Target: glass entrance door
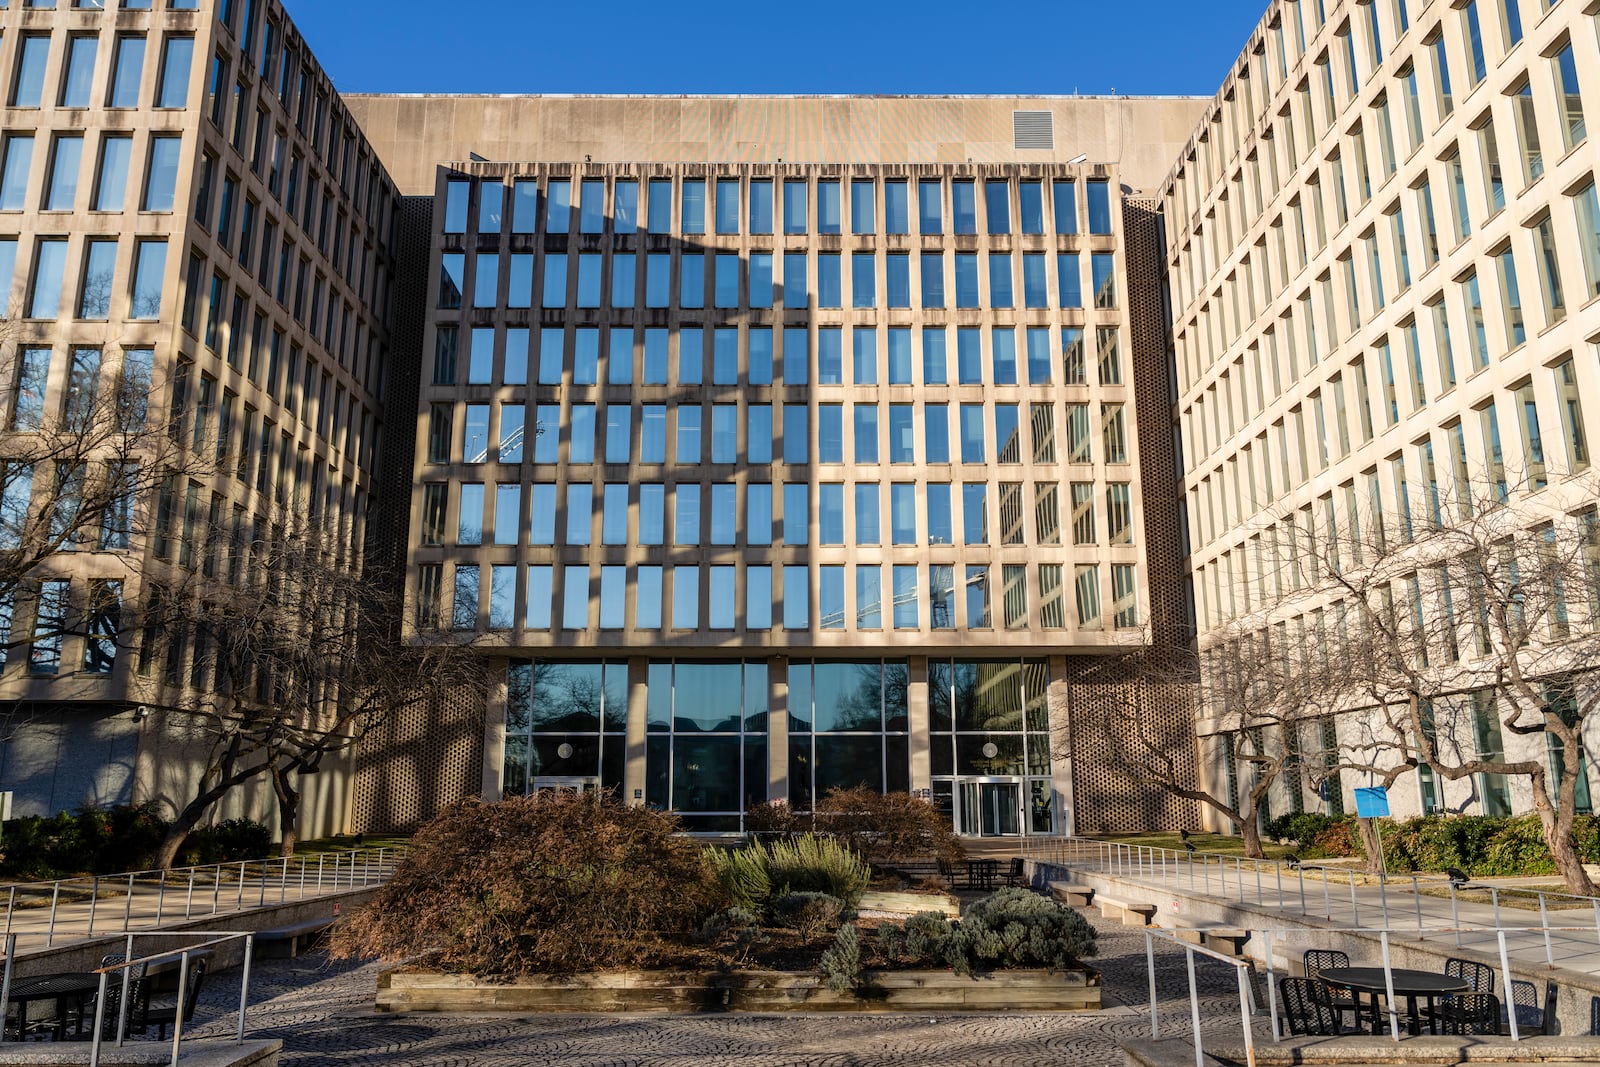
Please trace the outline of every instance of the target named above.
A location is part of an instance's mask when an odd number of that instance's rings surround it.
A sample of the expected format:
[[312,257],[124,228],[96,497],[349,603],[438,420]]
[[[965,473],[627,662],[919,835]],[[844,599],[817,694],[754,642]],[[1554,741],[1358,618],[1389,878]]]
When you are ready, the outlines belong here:
[[961,779],[959,791],[959,833],[971,836],[1015,836],[1021,834],[1022,818],[1021,806],[1022,784],[1019,779]]

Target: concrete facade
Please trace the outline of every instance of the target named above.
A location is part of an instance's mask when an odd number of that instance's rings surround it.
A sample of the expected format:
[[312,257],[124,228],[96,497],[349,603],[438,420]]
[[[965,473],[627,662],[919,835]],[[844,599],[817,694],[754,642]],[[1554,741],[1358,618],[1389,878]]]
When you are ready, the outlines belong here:
[[[199,588],[208,580],[247,581],[257,532],[309,517],[350,564],[359,566],[379,434],[394,265],[387,250],[396,200],[393,185],[280,5],[206,2],[146,10],[11,5],[0,13],[6,92],[3,111],[6,195],[0,213],[7,313],[0,377],[11,457],[58,433],[74,404],[113,405],[127,380],[148,406],[147,427],[168,427],[166,437],[138,429],[132,459],[172,465],[182,478],[149,483],[132,510],[124,547],[101,540],[50,554],[3,605],[12,653],[0,682],[6,727],[0,749],[0,788],[14,792],[17,816],[109,803],[155,803],[170,814],[187,800],[217,735],[205,723],[214,677],[191,631],[140,636],[140,607],[152,583]],[[53,498],[47,463],[30,472],[7,469],[7,538],[26,540],[28,524]],[[343,830],[349,782],[338,767],[307,787],[305,833]],[[112,582],[116,640],[96,642],[77,621]],[[270,799],[244,789],[216,813],[267,816]],[[42,592],[61,589],[65,625],[39,621]]]
[[[1600,95],[1600,43],[1593,5],[1525,0],[1467,2],[1300,0],[1270,6],[1163,188],[1182,471],[1195,610],[1202,647],[1278,623],[1315,644],[1343,598],[1333,588],[1302,583],[1308,544],[1347,544],[1353,530],[1387,529],[1395,539],[1442,508],[1448,525],[1488,486],[1499,487],[1518,528],[1547,524],[1563,545],[1590,535],[1596,499],[1588,451],[1600,381],[1600,243],[1595,196],[1596,145],[1588,130]],[[1446,809],[1495,814],[1530,809],[1526,780],[1445,782],[1410,773],[1390,791],[1397,816]],[[1471,652],[1462,653],[1461,690],[1436,708],[1440,730],[1473,735],[1480,755],[1500,732],[1491,708],[1474,717]],[[1231,720],[1202,717],[1200,729],[1213,788],[1236,796],[1250,772],[1230,766],[1220,734]],[[1348,776],[1324,801],[1304,779],[1274,788],[1273,813],[1351,809]],[[1500,740],[1509,759],[1550,760],[1545,736],[1508,733]],[[1419,614],[1448,609],[1449,590],[1425,585],[1412,600]],[[1341,745],[1355,742],[1363,717],[1350,714],[1326,725]],[[1586,594],[1573,588],[1573,622],[1596,625]],[[1325,747],[1322,723],[1307,722],[1302,743],[1307,752]],[[1585,748],[1600,744],[1593,721]]]

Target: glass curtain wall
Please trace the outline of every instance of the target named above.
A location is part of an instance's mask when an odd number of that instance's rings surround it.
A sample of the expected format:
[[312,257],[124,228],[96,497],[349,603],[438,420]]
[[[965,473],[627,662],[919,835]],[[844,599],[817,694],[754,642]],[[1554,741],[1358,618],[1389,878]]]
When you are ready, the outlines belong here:
[[[1048,661],[1042,660],[1002,661],[963,661],[929,660],[930,755],[934,803],[950,815],[963,833],[1053,833],[1055,820],[1051,770]],[[1013,785],[1020,789],[1021,823],[1012,818]],[[982,803],[986,815],[975,810]]]
[[905,662],[877,661],[834,662],[791,660],[788,675],[788,726],[790,805],[796,811],[808,811],[831,790],[863,786],[882,792],[903,792],[909,790],[909,753],[907,697],[909,674]]
[[767,799],[768,665],[763,661],[713,663],[681,662],[651,663],[648,671],[646,800],[650,805],[677,811],[687,831],[739,831],[744,810]]
[[577,784],[575,778],[597,782],[601,788],[620,790],[624,778],[627,708],[626,662],[582,662],[514,661],[509,665],[504,790],[506,796],[526,794],[546,785]]

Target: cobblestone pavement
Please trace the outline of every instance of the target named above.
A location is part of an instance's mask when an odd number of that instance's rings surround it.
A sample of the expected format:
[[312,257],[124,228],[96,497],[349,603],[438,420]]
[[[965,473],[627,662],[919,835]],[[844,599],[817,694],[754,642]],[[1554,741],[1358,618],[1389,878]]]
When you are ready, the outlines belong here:
[[[282,1039],[285,1064],[300,1067],[390,1064],[442,1067],[449,1065],[712,1065],[854,1067],[933,1064],[948,1067],[1051,1064],[1090,1067],[1123,1063],[1116,1041],[1149,1036],[1144,936],[1090,916],[1100,931],[1100,958],[1109,1008],[1096,1013],[942,1016],[891,1014],[853,1015],[378,1015],[370,1009],[378,966],[334,963],[321,956],[262,963],[251,980],[250,1037]],[[1237,982],[1233,968],[1199,959],[1202,1018],[1218,1038],[1239,1038]],[[1188,1034],[1187,981],[1181,951],[1158,945],[1157,968],[1165,1033]],[[238,999],[238,975],[229,973],[206,985],[195,1037],[233,1035]]]

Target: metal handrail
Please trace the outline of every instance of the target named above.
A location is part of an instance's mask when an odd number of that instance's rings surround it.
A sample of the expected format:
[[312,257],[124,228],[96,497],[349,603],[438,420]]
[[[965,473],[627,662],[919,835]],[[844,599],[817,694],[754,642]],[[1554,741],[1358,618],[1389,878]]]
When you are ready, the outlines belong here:
[[[394,865],[410,851],[407,845],[344,850],[196,866],[167,870],[148,870],[43,882],[0,884],[6,900],[4,936],[15,932],[19,921],[32,909],[18,900],[49,895],[49,916],[43,931],[47,947],[54,946],[62,908],[87,897],[87,918],[63,924],[86,938],[95,936],[98,921],[101,934],[159,927],[168,920],[238,911],[370,886],[386,881]],[[154,891],[154,915],[135,914],[134,901],[140,888]],[[122,897],[121,919],[104,922],[101,905]],[[269,902],[269,888],[276,891],[277,899]],[[232,886],[232,892],[223,894],[224,884]]]
[[[1283,884],[1286,871],[1298,885],[1299,913],[1310,916],[1318,913],[1307,903],[1306,871],[1317,871],[1323,890],[1322,918],[1332,922],[1334,912],[1329,871],[1346,870],[1352,921],[1360,925],[1362,907],[1357,895],[1357,870],[1315,862],[1292,863],[1196,850],[1191,852],[1152,846],[1073,837],[1024,839],[1021,850],[1025,856],[1059,865],[1092,862],[1118,876],[1177,886],[1186,872],[1189,889],[1213,896],[1213,875],[1217,892],[1248,904],[1252,887],[1245,882],[1247,873],[1253,878],[1255,903],[1259,906],[1289,907]],[[1600,944],[1600,898],[1547,890],[1469,883],[1469,887],[1489,891],[1498,925],[1502,894],[1536,898],[1544,925],[1548,926],[1549,900],[1567,900],[1587,904],[1594,918],[1593,932]],[[1425,932],[1421,890],[1423,883],[1440,884],[1440,879],[1413,872],[1399,877],[1410,880],[1417,937]],[[1388,884],[1394,877],[1381,873],[1376,882],[1384,927],[1392,925]],[[1460,928],[1458,892],[1462,887],[1451,881],[1449,885],[1453,927]],[[1275,882],[1275,892],[1269,895],[1263,876],[1266,871]],[[1553,947],[1546,936],[1546,957],[1553,966]]]
[[[1159,1039],[1160,1031],[1154,948],[1157,939],[1184,949],[1189,972],[1190,1012],[1197,1067],[1204,1067],[1198,992],[1194,973],[1194,956],[1204,956],[1235,967],[1240,979],[1240,1008],[1248,1063],[1254,1064],[1253,1035],[1249,1021],[1255,1000],[1247,979],[1252,962],[1181,941],[1174,933],[1155,928],[1145,929],[1152,1039]],[[1325,938],[1328,934],[1354,934],[1379,937],[1382,954],[1382,967],[1385,973],[1386,1012],[1392,1041],[1402,1040],[1390,948],[1392,936],[1405,934],[1409,931],[1380,927],[1351,927],[1310,930],[1290,927],[1266,928],[1245,928],[1250,935],[1262,934],[1269,1011],[1274,1042],[1282,1039],[1273,952],[1274,936],[1290,941]],[[1507,926],[1461,926],[1456,932],[1494,933],[1497,939],[1500,976],[1506,990],[1512,989],[1513,977],[1505,939],[1511,933],[1587,931],[1589,927]],[[1522,1042],[1521,1027],[1513,1004],[1506,1002],[1506,1022],[1513,1042]]]
[[[176,1008],[174,1013],[172,1047],[169,1063],[173,1067],[178,1064],[182,1045],[191,958],[194,953],[240,939],[244,941],[242,969],[235,1044],[243,1043],[245,1036],[255,931],[145,931],[128,933],[123,961],[86,972],[99,975],[91,1034],[90,1067],[98,1067],[105,1035],[105,1011],[110,978],[120,973],[121,981],[115,1044],[119,1048],[125,1044],[131,982],[134,968],[147,968],[150,964],[172,959],[180,960]],[[4,937],[5,953],[3,974],[0,978],[0,1019],[9,1005],[18,935],[10,934]],[[143,937],[200,937],[205,939],[179,948],[137,956],[134,951],[136,939]],[[0,1044],[5,1041],[4,1027],[0,1024]]]

